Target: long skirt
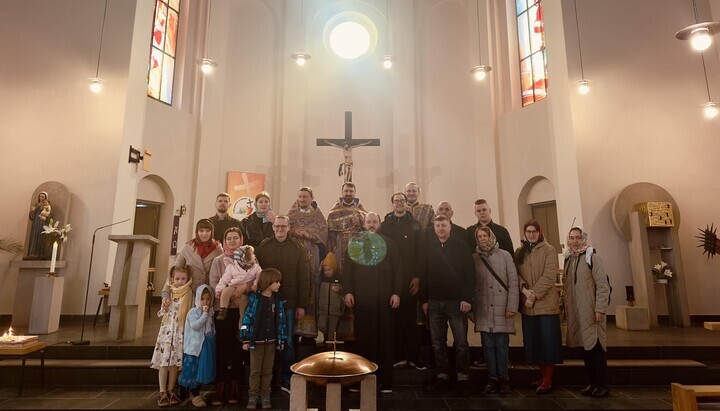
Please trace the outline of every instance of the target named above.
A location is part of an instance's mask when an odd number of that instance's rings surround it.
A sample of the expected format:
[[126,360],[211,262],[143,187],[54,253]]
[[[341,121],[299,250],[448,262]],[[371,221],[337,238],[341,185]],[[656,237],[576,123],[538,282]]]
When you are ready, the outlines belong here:
[[526,361],[531,363],[546,364],[560,364],[563,362],[561,350],[562,345],[562,341],[559,315],[538,315],[532,316],[522,315],[523,342],[524,344]]

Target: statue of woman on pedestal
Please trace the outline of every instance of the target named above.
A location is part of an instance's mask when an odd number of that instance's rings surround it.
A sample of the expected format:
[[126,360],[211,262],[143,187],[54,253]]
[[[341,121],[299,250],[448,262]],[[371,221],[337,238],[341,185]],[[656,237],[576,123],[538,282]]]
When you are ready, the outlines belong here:
[[42,236],[43,230],[43,226],[48,224],[51,216],[51,212],[52,208],[49,201],[47,192],[43,191],[38,194],[37,202],[30,207],[29,218],[32,222],[30,233],[27,258],[40,260],[47,259],[47,250],[45,238]]

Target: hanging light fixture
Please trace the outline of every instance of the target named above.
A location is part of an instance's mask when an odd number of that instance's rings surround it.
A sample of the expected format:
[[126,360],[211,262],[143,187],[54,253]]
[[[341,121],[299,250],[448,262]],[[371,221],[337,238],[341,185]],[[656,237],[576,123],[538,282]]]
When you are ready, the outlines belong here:
[[[202,57],[197,62],[200,66],[201,72],[204,74],[211,74],[218,65],[216,61],[211,58],[207,57]],[[204,52],[207,54],[209,49],[209,34],[210,30],[211,18],[212,0],[208,0],[208,12],[206,21],[206,25],[207,29],[206,31]]]
[[89,88],[94,93],[98,93],[102,90],[103,80],[99,76],[99,68],[101,56],[102,47],[104,35],[104,28],[106,19],[107,9],[107,5],[108,1],[105,0],[104,13],[101,27],[101,31],[100,42],[97,60],[96,71],[95,76],[89,79],[90,83]]
[[574,9],[578,42],[579,54],[580,65],[581,73],[581,78],[578,82],[578,92],[582,95],[588,94],[590,90],[589,81],[585,78],[584,73],[580,35],[577,8],[577,4],[576,0],[574,0]]
[[478,40],[478,58],[479,64],[471,68],[470,71],[474,76],[476,80],[481,81],[485,79],[488,72],[492,70],[491,66],[482,64],[481,43],[480,24],[479,0],[477,0],[476,3],[477,30]]
[[712,37],[720,31],[720,23],[716,22],[699,22],[696,3],[696,0],[692,0],[695,22],[696,23],[686,27],[676,33],[676,38],[680,40],[690,40],[691,46],[694,50],[702,52],[710,47],[712,43]]
[[719,112],[718,105],[714,102],[712,100],[710,93],[709,84],[707,76],[706,67],[704,59],[704,53],[701,53],[701,57],[706,88],[708,100],[703,106],[704,115],[707,119],[711,119],[716,117]]
[[[291,58],[293,58],[298,66],[304,66],[305,64],[312,56],[308,53],[303,51],[299,51],[291,54]],[[302,43],[300,48],[301,50],[304,48],[303,46],[306,40],[306,36],[304,22],[304,0],[301,1],[300,22],[301,35],[300,38]]]
[[389,54],[384,55],[383,60],[383,66],[387,69],[392,68],[394,58],[390,52],[390,46],[389,48],[390,40],[390,35],[391,31],[390,26],[389,0],[386,0],[386,14],[387,22],[386,45],[386,52]]

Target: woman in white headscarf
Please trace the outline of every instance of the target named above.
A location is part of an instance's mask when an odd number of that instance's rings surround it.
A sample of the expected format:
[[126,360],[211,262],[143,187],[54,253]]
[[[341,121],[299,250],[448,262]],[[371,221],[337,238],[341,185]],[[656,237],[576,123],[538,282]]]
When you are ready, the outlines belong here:
[[589,385],[581,390],[582,395],[598,398],[607,396],[609,392],[606,383],[607,370],[606,347],[606,311],[609,305],[611,287],[601,259],[587,242],[588,234],[578,227],[574,227],[568,232],[567,243],[568,247],[565,252],[564,277],[564,294],[567,323],[567,334],[566,343],[568,347],[583,347],[585,368],[589,378]]

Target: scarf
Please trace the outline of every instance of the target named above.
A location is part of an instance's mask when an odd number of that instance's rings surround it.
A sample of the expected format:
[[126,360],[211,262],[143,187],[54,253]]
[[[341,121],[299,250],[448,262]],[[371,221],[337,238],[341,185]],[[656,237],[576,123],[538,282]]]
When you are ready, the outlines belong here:
[[[568,233],[566,243],[568,246],[563,253],[565,259],[567,259],[571,256],[578,256],[586,252],[586,256],[585,258],[588,265],[592,264],[591,263],[592,254],[594,253],[593,247],[588,245],[588,235],[585,231],[578,227],[573,227]],[[580,245],[576,247],[571,246],[569,238],[570,234],[574,230],[579,230],[582,234],[582,240]]]
[[266,223],[271,221],[267,218],[267,212],[263,213],[256,211],[255,213],[257,217],[261,219],[263,223]]
[[481,230],[485,232],[489,235],[489,240],[487,244],[483,246],[482,247],[479,243],[476,250],[481,251],[485,253],[488,253],[494,249],[497,243],[497,241],[496,237],[492,231],[488,228],[484,226],[483,227],[479,227],[478,230]]
[[[182,286],[176,287],[171,284],[172,279],[168,279],[171,292],[171,300],[179,299],[178,323],[184,325],[186,317],[191,305],[192,293],[191,285],[193,281],[189,280]],[[166,323],[168,316],[167,312],[163,315],[162,324]]]
[[203,260],[218,247],[219,243],[215,239],[211,238],[208,242],[202,242],[197,238],[192,240],[195,251]]

